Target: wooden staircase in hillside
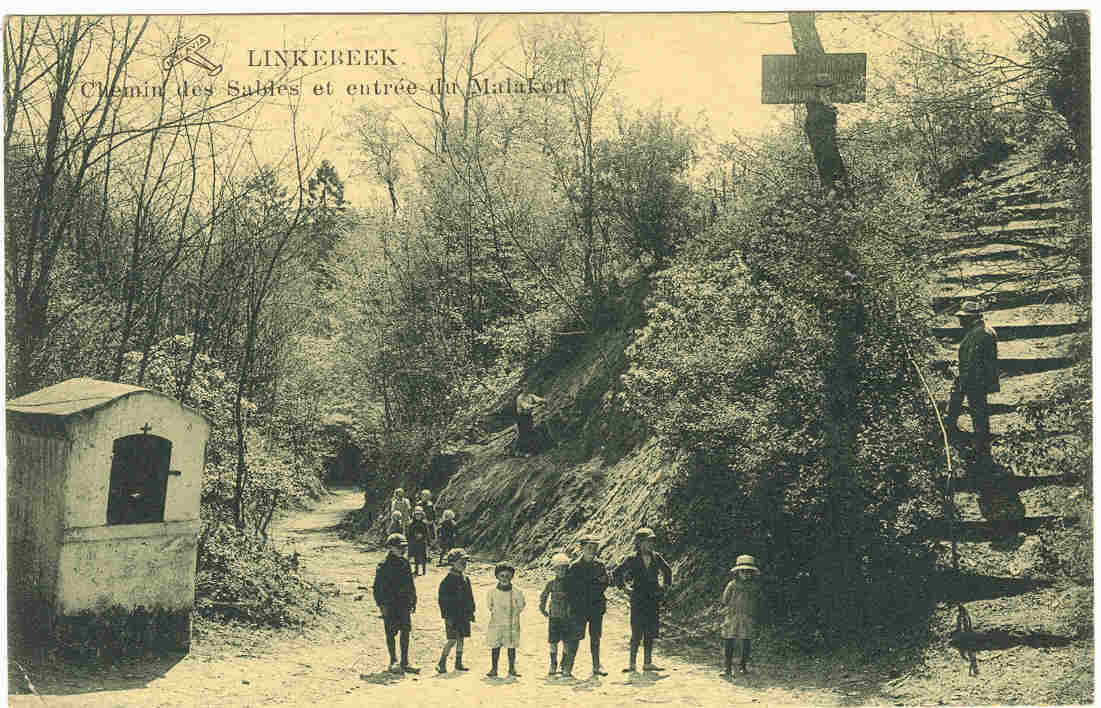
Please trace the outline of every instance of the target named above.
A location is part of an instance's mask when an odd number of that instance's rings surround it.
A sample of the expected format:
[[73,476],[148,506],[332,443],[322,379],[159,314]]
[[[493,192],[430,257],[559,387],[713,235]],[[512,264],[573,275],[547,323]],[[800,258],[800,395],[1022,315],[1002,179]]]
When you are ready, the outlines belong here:
[[[958,515],[954,526],[944,520],[933,523],[926,531],[932,537],[948,538],[950,533],[965,544],[1033,534],[1046,526],[1067,523],[1039,492],[1054,487],[1075,487],[1082,480],[1066,475],[1033,476],[1016,466],[999,443],[1013,424],[1023,424],[1022,405],[1038,398],[1074,365],[1073,349],[1080,324],[1071,299],[1082,280],[1068,250],[1068,238],[1062,233],[1060,217],[1071,207],[1066,201],[1052,201],[1042,188],[1043,173],[1025,157],[1013,156],[984,178],[967,199],[981,206],[981,221],[943,233],[937,257],[938,273],[929,287],[935,319],[933,331],[939,346],[937,366],[944,372],[957,360],[958,344],[964,334],[954,314],[965,300],[983,300],[987,309],[986,321],[998,331],[1002,391],[990,396],[996,475],[971,471],[953,483],[953,496]],[[958,450],[970,446],[969,417],[965,406],[960,422],[964,432],[956,443]],[[946,401],[951,382],[946,375],[940,379],[939,401]]]

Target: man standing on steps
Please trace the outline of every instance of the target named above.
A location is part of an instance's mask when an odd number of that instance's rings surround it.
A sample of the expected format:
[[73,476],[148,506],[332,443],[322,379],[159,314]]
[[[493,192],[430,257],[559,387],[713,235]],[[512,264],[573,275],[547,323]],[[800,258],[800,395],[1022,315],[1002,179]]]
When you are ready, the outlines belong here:
[[991,448],[990,413],[987,395],[1000,390],[997,344],[997,335],[994,329],[984,322],[982,304],[967,300],[956,314],[965,333],[959,348],[959,373],[954,383],[950,397],[946,419],[947,432],[951,435],[958,435],[958,421],[963,400],[966,395],[974,431],[973,443],[977,462],[982,465],[992,463]]
[[537,407],[545,403],[545,399],[533,393],[523,392],[515,398],[517,433],[516,447],[519,453],[525,456],[532,454],[536,449],[534,421],[534,412]]

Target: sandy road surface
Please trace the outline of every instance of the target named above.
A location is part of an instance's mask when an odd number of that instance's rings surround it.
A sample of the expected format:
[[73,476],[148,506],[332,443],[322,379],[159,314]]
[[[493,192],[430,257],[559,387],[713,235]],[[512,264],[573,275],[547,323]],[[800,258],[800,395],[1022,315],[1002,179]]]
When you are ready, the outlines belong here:
[[602,658],[609,677],[589,678],[588,640],[583,641],[575,667],[576,680],[547,679],[546,621],[538,612],[538,596],[545,578],[521,570],[515,583],[528,597],[518,661],[520,679],[486,679],[490,658],[485,642],[484,598],[493,581],[489,563],[471,563],[470,572],[479,612],[464,654],[470,672],[438,675],[434,668],[444,636],[435,593],[446,569],[434,567],[416,581],[421,603],[415,616],[411,660],[423,670],[419,675],[394,676],[386,672],[387,657],[379,615],[367,588],[382,554],[340,539],[333,528],[347,511],[360,505],[362,497],[355,490],[340,490],[313,510],[296,513],[279,522],[275,532],[279,543],[294,545],[313,580],[337,591],[319,625],[299,634],[260,635],[240,630],[195,638],[191,655],[170,660],[145,659],[107,667],[55,667],[31,677],[40,695],[9,695],[11,706],[249,706],[272,705],[370,706],[553,706],[579,703],[592,707],[658,704],[677,706],[782,705],[835,705],[867,702],[888,703],[883,697],[844,691],[845,680],[820,675],[812,665],[793,665],[762,656],[753,673],[730,682],[719,676],[718,640],[694,644],[659,639],[655,655],[664,672],[625,675],[629,629],[626,607],[616,597],[605,619]]

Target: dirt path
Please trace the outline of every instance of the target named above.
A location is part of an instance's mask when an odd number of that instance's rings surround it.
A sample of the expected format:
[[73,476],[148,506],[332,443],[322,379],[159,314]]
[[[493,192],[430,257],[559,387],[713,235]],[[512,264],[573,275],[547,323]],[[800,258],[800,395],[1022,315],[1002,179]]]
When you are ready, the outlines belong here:
[[[762,657],[752,674],[729,683],[718,675],[717,641],[697,645],[660,639],[655,653],[666,670],[657,674],[626,675],[628,618],[620,598],[613,598],[605,623],[602,658],[609,677],[588,679],[589,652],[584,640],[575,669],[580,681],[547,679],[546,622],[536,607],[544,579],[521,570],[516,583],[528,597],[518,661],[521,679],[486,679],[489,657],[485,642],[485,613],[480,611],[464,656],[471,672],[439,675],[433,670],[444,635],[434,595],[446,569],[432,566],[426,576],[416,578],[421,607],[414,617],[412,662],[423,669],[421,675],[394,676],[386,672],[387,656],[377,611],[366,589],[383,554],[340,539],[334,528],[347,511],[362,503],[358,492],[341,489],[313,510],[293,514],[277,525],[277,541],[296,548],[313,579],[336,592],[318,626],[301,633],[266,634],[231,628],[195,637],[191,654],[181,659],[132,661],[109,667],[59,667],[31,676],[40,695],[10,695],[11,706],[144,706],[367,705],[443,706],[470,705],[533,706],[564,705],[580,701],[590,706],[623,706],[631,703],[706,706],[746,704],[773,705],[829,705],[890,702],[882,696],[829,687],[827,681],[843,687],[860,683],[859,677],[825,677],[812,663],[794,667]],[[478,605],[493,582],[489,564],[476,562],[469,569]]]

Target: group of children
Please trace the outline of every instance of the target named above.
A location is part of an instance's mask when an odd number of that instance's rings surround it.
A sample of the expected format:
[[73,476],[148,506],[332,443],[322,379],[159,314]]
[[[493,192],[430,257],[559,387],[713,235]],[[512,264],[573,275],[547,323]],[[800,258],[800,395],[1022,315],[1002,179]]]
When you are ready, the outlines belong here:
[[[601,538],[587,535],[581,539],[581,555],[573,561],[564,553],[556,553],[551,561],[556,573],[540,593],[539,610],[548,620],[547,636],[550,661],[548,676],[571,677],[580,642],[588,629],[593,677],[607,675],[600,662],[600,644],[606,607],[605,590],[611,585],[630,588],[630,659],[625,672],[636,672],[638,648],[643,647],[643,671],[662,671],[653,661],[653,641],[660,636],[660,612],[663,598],[672,581],[671,567],[653,548],[654,531],[644,527],[635,532],[635,552],[611,572],[597,559]],[[387,538],[388,556],[378,567],[374,583],[374,597],[383,615],[392,673],[420,673],[408,663],[408,650],[411,616],[416,607],[416,590],[406,553],[413,548],[403,534],[395,532]],[[752,556],[740,555],[731,571],[733,577],[722,593],[724,656],[724,677],[731,678],[734,650],[741,641],[741,672],[747,673],[752,638],[761,612],[760,572]],[[469,670],[463,663],[463,640],[470,636],[476,608],[469,578],[465,574],[468,557],[462,548],[454,548],[447,554],[450,570],[440,584],[437,597],[447,636],[436,671],[444,674],[452,647],[456,652],[454,668],[458,671]],[[501,648],[507,649],[508,675],[518,677],[516,655],[520,634],[520,616],[526,605],[524,593],[513,585],[515,567],[499,562],[494,571],[497,583],[485,596],[489,614],[487,641],[491,651],[491,667],[487,677],[498,677]],[[400,636],[400,661],[395,651],[395,636]],[[558,644],[563,644],[561,664],[558,660]]]
[[435,507],[432,501],[430,490],[422,490],[416,506],[406,497],[403,488],[396,488],[391,501],[391,520],[387,530],[389,534],[400,534],[406,537],[408,542],[408,553],[414,564],[413,574],[422,575],[427,574],[428,551],[430,544],[438,540],[440,554],[438,564],[443,566],[446,554],[454,547],[457,531],[454,512],[449,509],[443,512],[441,521],[437,524]]

